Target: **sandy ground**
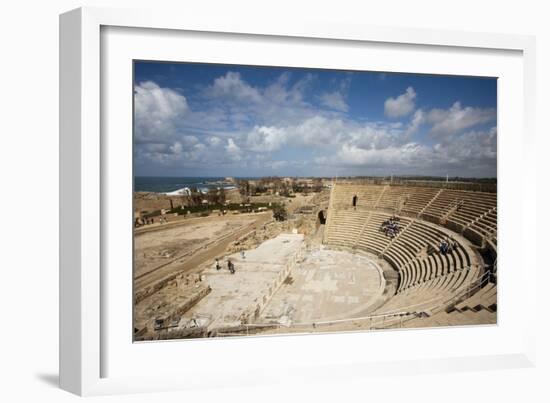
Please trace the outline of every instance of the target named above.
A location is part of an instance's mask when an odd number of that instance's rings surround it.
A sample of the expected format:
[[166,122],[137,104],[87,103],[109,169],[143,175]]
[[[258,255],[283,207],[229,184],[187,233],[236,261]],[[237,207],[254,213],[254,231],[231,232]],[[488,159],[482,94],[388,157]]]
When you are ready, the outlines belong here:
[[136,278],[152,271],[161,265],[187,255],[210,241],[227,235],[255,221],[253,217],[220,217],[215,219],[201,220],[195,220],[172,227],[168,227],[164,230],[151,231],[139,234],[135,237],[135,262],[134,271]]
[[[303,221],[316,220],[314,215],[308,218],[302,216],[298,221],[273,222],[272,211],[264,213],[186,218],[180,217],[169,217],[169,223],[149,225],[134,229],[135,237],[134,289],[137,303],[135,307],[138,321],[144,323],[154,316],[169,316],[186,303],[191,291],[181,287],[179,277],[207,273],[216,258],[232,254],[238,257],[241,250],[251,251],[264,242],[272,239],[282,232],[303,231]],[[258,285],[266,282],[270,284],[269,272],[256,272],[251,261],[247,261],[248,276],[241,278],[243,273],[240,269],[238,275],[232,276],[226,270],[215,273],[215,279],[222,280],[223,284],[229,280],[238,280],[237,288],[244,287],[246,282]],[[299,195],[294,198],[278,198],[277,202],[284,202],[287,210],[291,214],[301,206],[310,205],[315,194],[305,196]],[[216,283],[213,294],[200,302],[199,306],[213,300],[220,285]],[[231,317],[234,310],[223,304],[226,319]],[[209,308],[213,313],[218,312],[219,308]],[[238,301],[242,302],[243,294],[239,293]]]
[[[161,193],[147,192],[134,192],[133,198],[134,200],[134,211],[137,212],[145,212],[143,211],[151,212],[162,209],[169,209],[173,206],[176,207],[188,203],[188,198],[185,196],[169,196]],[[226,200],[232,203],[239,203],[243,201],[238,189],[228,189],[226,192]]]
[[136,291],[152,285],[179,272],[195,271],[199,269],[201,265],[224,253],[229,244],[250,231],[259,228],[272,219],[272,212],[253,214],[244,214],[236,216],[229,216],[196,218],[166,225],[166,229],[157,229],[139,234],[135,238],[135,273],[134,287]]

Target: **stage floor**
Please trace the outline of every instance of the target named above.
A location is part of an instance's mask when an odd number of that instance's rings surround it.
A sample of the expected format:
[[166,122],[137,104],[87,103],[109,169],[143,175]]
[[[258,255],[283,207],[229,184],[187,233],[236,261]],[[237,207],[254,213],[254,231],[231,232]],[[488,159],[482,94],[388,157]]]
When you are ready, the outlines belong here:
[[280,323],[295,324],[353,318],[363,314],[381,300],[385,285],[385,281],[381,270],[374,257],[343,251],[332,250],[322,247],[304,254],[304,260],[297,265],[292,271],[289,278],[284,282],[263,311],[259,322],[267,323],[276,321]]

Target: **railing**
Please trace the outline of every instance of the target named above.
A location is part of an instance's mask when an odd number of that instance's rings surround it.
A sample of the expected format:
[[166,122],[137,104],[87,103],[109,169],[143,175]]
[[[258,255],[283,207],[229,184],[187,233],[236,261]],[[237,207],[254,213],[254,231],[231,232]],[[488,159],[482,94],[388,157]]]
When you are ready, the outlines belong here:
[[445,213],[439,220],[441,224],[446,224],[447,221],[450,215],[457,211],[460,206],[464,205],[464,200],[455,199],[449,203],[445,208],[444,210],[446,211]]
[[[404,308],[400,308],[400,312],[404,312],[412,311],[417,315],[414,317],[423,316],[430,316],[443,310],[446,310],[471,297],[491,280],[491,272],[486,272],[470,283],[457,288],[453,291],[454,295],[452,297],[444,299],[438,297],[416,304],[410,305]],[[412,309],[433,302],[434,304],[429,307],[417,310]],[[406,321],[410,319],[402,320],[401,324]],[[387,315],[394,315],[390,311]],[[461,270],[470,269],[469,267]]]
[[388,188],[387,184],[386,186],[384,186],[382,191],[378,197],[378,198],[375,203],[374,202],[373,208],[376,209],[384,194]]
[[[488,283],[491,277],[491,272],[486,272],[470,283],[466,285],[459,287],[454,290],[455,295],[446,299],[439,297],[433,298],[423,302],[402,307],[395,311],[391,311],[375,315],[326,321],[292,323],[288,325],[277,323],[266,323],[244,324],[238,327],[240,329],[245,329],[248,335],[250,329],[273,328],[291,328],[297,330],[302,329],[315,328],[319,326],[330,326],[342,324],[349,324],[367,322],[368,324],[367,330],[388,328],[397,324],[402,327],[405,322],[420,317],[427,317],[453,306],[464,300],[468,299]],[[427,308],[415,309],[433,303]],[[232,333],[230,329],[223,334]],[[470,270],[469,266],[461,270]],[[235,328],[235,332],[242,331]]]
[[421,215],[425,213],[425,212],[439,196],[443,191],[445,189],[439,189],[438,191],[423,208],[418,212],[417,217],[421,217]]
[[[471,220],[464,228],[464,230],[468,228],[471,229],[478,224],[478,222],[486,217],[491,213],[495,211],[496,211],[497,207],[495,206],[488,209],[488,210],[483,213],[478,215],[475,219]],[[497,232],[497,228],[496,227],[488,230],[484,229],[482,230],[486,233],[484,234],[480,234],[483,236],[484,240],[489,240],[496,236]]]
[[334,194],[336,186],[336,180],[334,180],[331,188],[329,202],[327,210],[327,215],[325,219],[325,227],[324,229],[322,242],[325,243],[326,241],[326,237],[330,228],[332,224],[333,217],[334,211],[333,212]]
[[467,288],[464,293],[460,294],[456,294],[452,297],[446,300],[438,307],[433,308],[430,312],[439,312],[443,309],[447,309],[454,306],[463,301],[468,299],[480,290],[484,286],[491,281],[492,273],[488,271],[484,273],[475,280],[463,288]]
[[[456,294],[450,298],[442,299],[441,297],[428,300],[417,304],[409,305],[393,312],[387,312],[379,314],[352,318],[340,319],[312,322],[300,322],[287,324],[277,323],[252,323],[244,324],[231,328],[225,328],[218,335],[231,336],[243,335],[243,331],[248,335],[252,329],[275,329],[286,328],[299,331],[300,330],[314,329],[320,326],[327,327],[345,324],[362,323],[362,329],[370,330],[375,329],[385,329],[397,325],[400,329],[406,321],[421,317],[427,317],[453,306],[469,298],[473,295],[489,282],[491,276],[491,272],[486,272],[470,283],[455,289]],[[425,308],[426,304],[432,304],[429,308]],[[415,308],[425,306],[419,310]],[[469,267],[462,270],[469,270]]]
[[363,234],[366,228],[372,217],[373,213],[373,211],[369,211],[369,214],[367,218],[366,217],[360,231],[357,236],[353,243],[352,248],[352,249],[357,247],[357,245]]
[[393,177],[391,180],[387,177],[376,177],[348,178],[344,177],[339,179],[339,183],[360,185],[363,184],[382,185],[401,186],[418,187],[441,188],[447,190],[469,191],[473,191],[489,193],[497,193],[497,183],[468,182],[450,181],[448,182],[444,180],[413,180],[409,178]]
[[395,214],[400,214],[404,207],[410,197],[410,194],[404,194],[406,195],[399,196],[396,200],[395,206],[394,209]]
[[[382,251],[379,256],[383,258],[385,253],[389,250],[392,245],[398,240],[403,233],[405,233],[408,228],[412,226],[415,221],[413,218],[412,220],[403,227],[402,227],[397,235],[390,239],[389,243],[386,246]],[[416,258],[414,258],[409,261],[406,262],[403,266],[407,264],[411,261],[415,259]]]

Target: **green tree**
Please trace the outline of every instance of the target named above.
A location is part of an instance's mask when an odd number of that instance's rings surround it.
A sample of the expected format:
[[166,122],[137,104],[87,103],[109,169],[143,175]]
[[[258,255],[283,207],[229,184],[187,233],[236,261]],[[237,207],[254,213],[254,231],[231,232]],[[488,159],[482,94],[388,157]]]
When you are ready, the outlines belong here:
[[287,220],[288,217],[287,212],[284,206],[282,205],[278,205],[273,208],[273,216],[276,221],[283,221]]
[[248,180],[239,180],[238,183],[239,191],[242,196],[249,196],[250,194],[250,184]]
[[320,178],[315,178],[313,184],[313,191],[319,193],[317,192],[321,192],[323,188],[322,179]]
[[190,188],[191,194],[190,198],[192,206],[200,206],[202,202],[203,198],[203,196],[201,192],[199,191],[197,187],[194,186]]
[[218,194],[218,190],[214,188],[210,188],[212,189],[209,189],[206,195],[206,200],[208,200],[209,204],[218,204],[218,200],[219,196]]
[[225,203],[226,199],[226,192],[224,188],[223,187],[219,189],[218,196],[218,203],[223,204]]

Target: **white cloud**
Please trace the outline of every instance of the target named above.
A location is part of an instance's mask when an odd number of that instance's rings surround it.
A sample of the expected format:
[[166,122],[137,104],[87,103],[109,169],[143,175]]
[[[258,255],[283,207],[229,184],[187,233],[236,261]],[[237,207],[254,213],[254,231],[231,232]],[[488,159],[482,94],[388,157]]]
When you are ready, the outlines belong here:
[[312,150],[316,151],[333,149],[345,142],[362,147],[371,148],[386,148],[398,144],[403,144],[409,141],[411,136],[416,132],[423,119],[422,111],[417,111],[411,119],[410,123],[406,124],[399,122],[373,122],[361,123],[351,120],[345,120],[338,118],[331,118],[320,115],[305,119],[297,125],[281,126],[256,126],[246,135],[246,143],[247,149],[257,152],[270,152],[279,150],[284,146],[306,147]]
[[407,133],[410,135],[416,133],[425,120],[425,116],[424,112],[420,109],[419,109],[417,110],[416,110],[411,120],[407,129]]
[[256,126],[247,134],[247,148],[256,152],[271,152],[279,149],[287,142],[287,134],[286,130],[282,128],[261,126]]
[[146,81],[135,86],[134,101],[135,125],[135,134],[137,142],[152,142],[164,139],[173,134],[179,121],[189,110],[186,98],[181,94],[169,88],[162,88],[152,81]]
[[340,119],[332,119],[322,116],[317,115],[307,119],[296,126],[289,128],[291,138],[294,143],[303,144],[307,146],[316,146],[327,147],[338,142],[341,137],[346,133],[346,124]]
[[330,93],[325,93],[320,96],[321,104],[331,109],[343,112],[347,112],[349,108],[344,96],[341,92],[337,91]]
[[144,143],[146,144],[141,144],[139,147],[147,154],[151,154],[160,153],[164,154],[170,152],[169,145],[168,145],[164,143]]
[[216,78],[211,86],[207,90],[208,95],[212,97],[228,97],[239,100],[245,100],[251,102],[260,102],[262,97],[258,89],[251,86],[241,79],[240,73],[228,71],[224,76]]
[[384,108],[385,115],[389,117],[394,118],[405,116],[410,114],[414,110],[415,106],[414,101],[416,97],[416,94],[413,87],[408,87],[404,93],[395,98],[390,97],[385,101]]
[[459,132],[465,129],[481,124],[490,122],[496,119],[496,110],[493,108],[485,108],[462,107],[460,102],[456,102],[448,109],[433,109],[426,114],[426,121],[433,125],[429,132],[436,137],[445,137]]
[[170,151],[174,154],[181,154],[183,150],[183,144],[182,146],[181,142],[177,141],[171,146],[170,147]]
[[355,174],[379,173],[383,174],[394,173],[427,174],[477,176],[496,176],[497,140],[497,131],[494,127],[485,131],[472,131],[456,135],[452,142],[440,142],[432,146],[412,141],[407,141],[400,143],[396,140],[390,144],[371,142],[354,139],[344,142],[338,149],[336,153],[317,158],[315,162],[319,165],[334,171],[341,167],[354,170]]
[[410,135],[408,127],[400,125],[396,126],[382,122],[374,122],[355,127],[349,131],[351,139],[347,142],[362,148],[366,148],[381,149],[403,144],[409,141]]
[[425,160],[426,155],[430,152],[428,147],[413,142],[397,146],[392,146],[380,149],[371,148],[367,149],[362,148],[349,144],[344,144],[338,153],[336,157],[343,165],[360,165],[366,167],[378,166],[393,167],[399,167],[417,165]]
[[436,144],[435,148],[441,154],[442,158],[448,161],[467,164],[467,163],[487,161],[496,162],[497,154],[497,130],[495,126],[487,131],[471,131],[455,137],[452,142],[444,142]]
[[182,135],[184,136],[179,136],[179,140],[181,141],[183,147],[188,147],[193,146],[198,143],[199,143],[199,139],[195,136],[191,135]]
[[222,140],[218,137],[216,136],[212,136],[207,139],[207,140],[210,145],[214,147],[215,147],[221,144]]
[[225,149],[227,152],[228,156],[232,159],[237,160],[237,161],[241,159],[241,151],[240,147],[236,144],[232,138],[227,139],[227,146],[226,144]]
[[[416,93],[410,86],[405,93],[387,100],[384,105],[386,115],[392,117],[408,116],[407,120],[361,121],[341,112],[347,112],[346,93],[351,79],[331,82],[338,90],[318,95],[306,94],[316,76],[310,75],[292,84],[290,73],[282,74],[268,85],[260,87],[251,86],[237,73],[228,72],[212,81],[210,86],[192,98],[197,104],[190,110],[186,97],[179,92],[147,82],[136,85],[136,161],[145,165],[148,160],[158,166],[173,168],[175,172],[193,168],[199,174],[208,169],[214,169],[218,172],[234,168],[236,172],[250,172],[254,174],[311,173],[330,175],[336,173],[361,175],[395,173],[450,173],[454,172],[491,176],[496,169],[496,129],[464,132],[495,119],[496,110],[461,106],[458,102],[448,109],[415,110]],[[315,107],[307,102],[308,98],[319,101],[328,108]],[[286,157],[279,150],[290,149],[294,157]],[[425,141],[424,134],[430,134],[434,143]]]
[[200,111],[194,114],[191,118],[194,129],[204,127],[206,123],[211,127],[210,121],[214,120],[216,124],[216,129],[240,131],[255,125],[274,126],[285,122],[289,124],[296,124],[319,112],[311,104],[305,101],[307,92],[316,78],[313,74],[307,74],[295,82],[291,82],[292,73],[286,72],[277,77],[274,81],[263,87],[250,85],[238,72],[227,72],[226,74],[217,78],[201,92],[202,100],[207,111]]

